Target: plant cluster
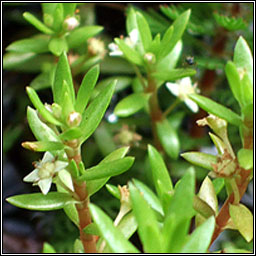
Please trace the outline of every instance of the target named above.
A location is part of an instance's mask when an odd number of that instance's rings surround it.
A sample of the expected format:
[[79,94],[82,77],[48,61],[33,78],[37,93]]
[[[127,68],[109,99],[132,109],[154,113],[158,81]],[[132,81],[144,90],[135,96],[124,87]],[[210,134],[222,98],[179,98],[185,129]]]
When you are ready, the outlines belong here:
[[[142,247],[142,253],[207,253],[215,240],[226,229],[237,230],[248,243],[253,240],[253,217],[251,211],[240,202],[253,176],[253,61],[250,47],[242,36],[236,41],[232,60],[215,59],[210,56],[196,58],[187,56],[185,68],[180,62],[184,48],[194,36],[210,33],[209,28],[214,25],[205,19],[201,24],[193,14],[193,10],[173,5],[160,7],[162,15],[152,10],[146,12],[131,6],[126,11],[126,36],[120,36],[108,45],[110,57],[106,57],[107,51],[102,40],[95,37],[104,27],[93,25],[83,25],[82,4],[68,3],[42,3],[43,22],[27,11],[23,15],[25,20],[32,24],[40,33],[32,37],[13,42],[6,49],[7,53],[4,57],[4,68],[16,70],[36,62],[42,72],[25,88],[33,107],[27,106],[27,121],[36,141],[26,141],[21,144],[26,149],[44,153],[41,160],[34,162],[34,170],[25,176],[23,181],[39,187],[41,192],[11,196],[5,200],[18,207],[36,211],[50,211],[62,209],[78,229],[80,236],[75,240],[71,253],[140,253],[139,249],[129,239],[137,231]],[[193,78],[197,72],[194,64],[212,71],[220,69],[225,75],[234,98],[238,104],[237,112],[201,94],[202,88]],[[200,110],[204,110],[205,116],[197,121],[197,126],[206,126],[210,128],[209,136],[217,150],[217,155],[193,150],[200,141],[180,132],[183,119]],[[105,186],[110,194],[120,201],[120,208],[114,220],[97,204],[97,200],[89,201]],[[216,12],[211,16],[223,30],[233,32],[248,27],[242,18],[227,17]],[[108,183],[111,177],[120,176],[138,162],[138,168],[148,180],[130,176],[125,184],[120,178],[117,185]],[[116,104],[112,113],[107,115],[110,122],[103,120],[113,95],[120,94],[130,86],[129,93]],[[90,164],[90,152],[95,150],[88,142],[93,136],[104,158],[94,165]],[[239,129],[240,148],[234,150],[228,129],[229,125]],[[39,96],[40,90],[51,87],[53,102],[43,103]],[[251,252],[246,248],[221,248],[220,253]],[[198,167],[208,171],[201,180],[200,185],[196,184]],[[99,80],[101,68],[106,74],[113,61],[113,67],[110,72],[113,76]],[[44,243],[43,253],[57,252],[51,244]],[[122,68],[134,77],[118,75],[118,68]],[[172,175],[176,166],[183,170],[181,177]],[[144,126],[149,127],[149,136],[142,132]],[[224,191],[225,202],[221,203],[219,196]],[[180,156],[189,162],[182,166]],[[53,183],[57,191],[50,191]],[[127,156],[129,149],[134,156]],[[183,36],[187,36],[190,40],[183,40]],[[84,154],[84,144],[88,148]]]

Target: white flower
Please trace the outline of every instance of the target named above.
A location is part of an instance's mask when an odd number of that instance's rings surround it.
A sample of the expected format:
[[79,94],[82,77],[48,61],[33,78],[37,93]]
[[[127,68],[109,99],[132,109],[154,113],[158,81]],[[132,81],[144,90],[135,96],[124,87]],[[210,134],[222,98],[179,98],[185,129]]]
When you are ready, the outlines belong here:
[[40,161],[35,163],[35,169],[22,180],[25,182],[32,182],[34,186],[35,185],[37,185],[41,188],[42,193],[46,195],[49,191],[51,186],[52,180],[56,173],[64,169],[68,164],[67,162],[55,160],[54,156],[50,153],[46,152],[43,157],[44,158]]
[[193,86],[190,77],[186,77],[184,78],[176,81],[176,83],[167,82],[166,85],[169,90],[173,95],[177,96],[181,100],[194,112],[198,112],[199,108],[197,104],[188,97],[189,94],[193,94],[198,92],[198,89],[196,88],[197,84],[195,83]]
[[64,23],[67,29],[68,30],[70,31],[77,27],[79,25],[79,21],[74,17],[67,17],[69,18],[65,19]]
[[[135,47],[137,43],[139,38],[139,34],[137,29],[133,29],[129,34],[129,37],[125,37],[124,40],[124,42],[132,48],[134,48]],[[114,43],[110,43],[108,46],[108,47],[110,51],[109,55],[112,56],[122,56],[123,54],[121,50],[119,49],[118,45]]]

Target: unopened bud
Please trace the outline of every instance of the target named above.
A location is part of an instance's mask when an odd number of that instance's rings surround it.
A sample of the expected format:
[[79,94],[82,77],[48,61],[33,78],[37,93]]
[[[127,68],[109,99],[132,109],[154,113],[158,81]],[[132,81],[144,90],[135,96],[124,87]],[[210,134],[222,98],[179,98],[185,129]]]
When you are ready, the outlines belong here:
[[74,17],[69,17],[65,19],[64,22],[64,28],[69,31],[73,30],[75,28],[79,25],[79,21]]
[[82,118],[81,114],[77,112],[74,111],[70,113],[68,117],[67,123],[70,127],[74,127],[79,126],[80,123]]
[[154,54],[152,53],[147,53],[144,55],[144,59],[147,63],[152,64],[154,64],[156,60],[156,58]]
[[96,38],[91,38],[87,40],[88,44],[88,52],[93,56],[101,56],[99,57],[104,58],[105,55],[107,51],[106,51],[104,42],[103,41]]

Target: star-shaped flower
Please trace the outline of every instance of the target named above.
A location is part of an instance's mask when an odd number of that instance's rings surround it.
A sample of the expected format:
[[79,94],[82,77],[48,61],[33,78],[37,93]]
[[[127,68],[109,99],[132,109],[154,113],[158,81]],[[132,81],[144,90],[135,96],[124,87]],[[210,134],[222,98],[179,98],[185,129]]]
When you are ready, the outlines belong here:
[[57,174],[56,173],[64,169],[68,164],[67,162],[57,160],[56,162],[54,157],[51,153],[47,152],[46,152],[43,157],[44,158],[40,161],[35,163],[35,169],[22,180],[25,182],[32,182],[34,186],[38,185],[42,192],[42,193],[46,195],[49,191],[51,186],[53,177]]
[[197,86],[196,82],[193,86],[190,77],[186,77],[176,81],[176,83],[167,82],[166,85],[169,90],[172,94],[176,96],[186,104],[193,112],[198,112],[199,108],[197,104],[188,97],[188,95],[193,94],[198,92]]

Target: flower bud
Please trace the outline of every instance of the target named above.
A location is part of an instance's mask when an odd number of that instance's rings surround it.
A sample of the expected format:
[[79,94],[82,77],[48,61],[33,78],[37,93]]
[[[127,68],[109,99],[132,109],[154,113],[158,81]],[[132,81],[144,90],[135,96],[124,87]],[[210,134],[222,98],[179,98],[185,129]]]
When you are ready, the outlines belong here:
[[79,126],[80,123],[82,119],[82,117],[80,113],[73,111],[68,115],[67,124],[71,127],[75,127]]
[[154,54],[149,52],[150,53],[146,53],[144,56],[144,59],[147,63],[152,64],[154,64],[156,62],[156,58]]
[[63,25],[66,30],[70,31],[77,27],[79,25],[79,21],[74,17],[69,17],[65,19]]
[[96,38],[91,38],[87,40],[88,44],[88,53],[89,51],[90,55],[95,56],[101,56],[99,57],[104,58],[105,55],[107,51],[106,52],[105,46],[103,41]]

